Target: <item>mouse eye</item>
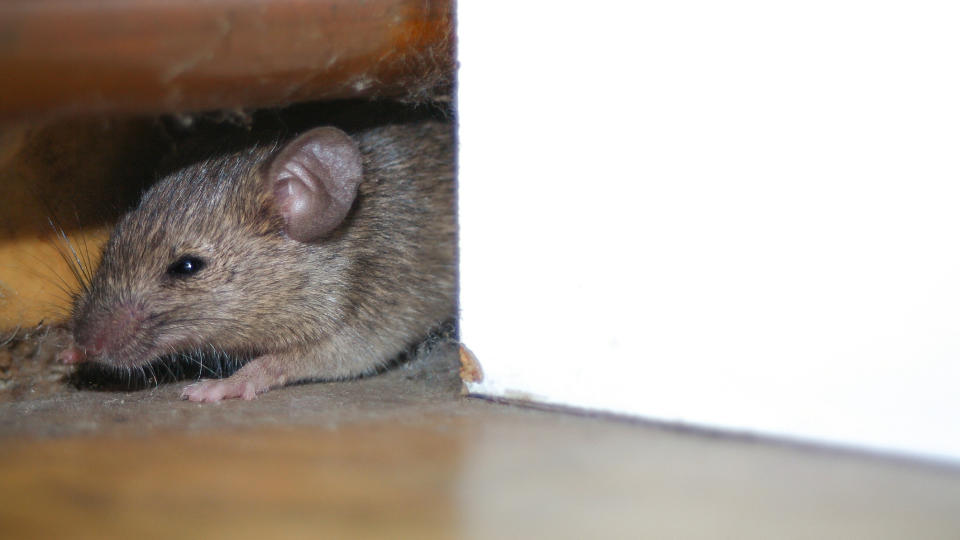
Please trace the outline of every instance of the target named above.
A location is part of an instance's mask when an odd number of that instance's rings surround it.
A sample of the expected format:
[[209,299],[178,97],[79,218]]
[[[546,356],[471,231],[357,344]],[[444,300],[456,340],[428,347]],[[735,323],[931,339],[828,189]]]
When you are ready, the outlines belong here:
[[206,266],[206,262],[200,257],[193,255],[186,255],[178,259],[167,268],[166,274],[173,277],[185,277],[194,275]]

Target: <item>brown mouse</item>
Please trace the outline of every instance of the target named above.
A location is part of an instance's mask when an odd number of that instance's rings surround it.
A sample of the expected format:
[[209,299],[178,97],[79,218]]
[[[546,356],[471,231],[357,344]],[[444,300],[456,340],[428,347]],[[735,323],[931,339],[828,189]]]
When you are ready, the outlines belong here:
[[453,136],[451,125],[433,120],[373,128],[350,135],[334,127],[317,127],[284,144],[261,144],[199,161],[162,179],[144,194],[139,206],[122,217],[105,246],[100,265],[75,300],[70,321],[75,344],[60,355],[68,363],[91,361],[134,370],[166,356],[210,352],[252,359],[227,379],[200,381],[183,389],[182,398],[213,403],[225,398],[251,399],[269,389],[300,381],[342,379],[376,371],[456,313],[456,299]]

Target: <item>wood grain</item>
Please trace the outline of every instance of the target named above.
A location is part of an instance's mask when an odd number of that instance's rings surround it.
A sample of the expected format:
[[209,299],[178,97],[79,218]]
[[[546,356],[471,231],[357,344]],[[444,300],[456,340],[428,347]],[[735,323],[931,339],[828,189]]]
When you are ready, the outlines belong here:
[[[58,439],[0,439],[0,537],[9,538],[693,538],[769,539],[788,538],[959,538],[960,473],[953,468],[645,426],[461,401],[445,403],[446,412],[409,405],[387,420],[382,409],[372,408],[364,421],[336,421],[311,427],[249,427],[242,431],[221,430],[197,432],[151,427],[149,415],[142,418],[140,435],[123,437],[109,428],[99,435]],[[217,406],[218,413],[241,418],[250,407]],[[62,416],[84,421],[85,408],[62,408]],[[207,412],[208,408],[182,409],[181,419]],[[345,402],[362,408],[362,400],[346,397]]]
[[245,0],[134,0],[128,1],[14,0],[0,4],[0,120],[39,118],[58,114],[129,113],[157,113],[271,106],[310,100],[358,97],[395,96],[418,100],[451,80],[453,62],[452,9],[450,2],[423,0],[276,0],[264,3]]
[[459,439],[433,430],[380,424],[376,426],[355,426],[335,430],[273,429],[205,435],[164,434],[143,438],[84,438],[0,444],[0,525],[6,538],[375,538],[394,531],[410,538],[450,538],[455,516],[452,505]]

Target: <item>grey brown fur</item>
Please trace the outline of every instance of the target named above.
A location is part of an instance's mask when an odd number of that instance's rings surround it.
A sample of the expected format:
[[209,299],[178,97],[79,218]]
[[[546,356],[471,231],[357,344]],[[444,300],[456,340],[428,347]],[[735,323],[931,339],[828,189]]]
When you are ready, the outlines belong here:
[[[187,387],[185,398],[214,402],[225,397],[247,397],[298,380],[347,378],[376,370],[444,321],[454,317],[456,291],[453,144],[450,125],[429,121],[381,127],[353,134],[362,155],[364,177],[351,211],[337,229],[317,243],[302,243],[287,236],[264,171],[280,145],[262,145],[195,163],[165,178],[147,192],[138,207],[123,217],[106,245],[101,265],[73,308],[73,325],[76,347],[87,359],[133,369],[170,354],[209,350],[254,359],[219,387],[208,384],[202,393]],[[173,279],[165,272],[183,254],[201,255],[208,265],[189,280]],[[89,350],[96,339],[101,346]]]

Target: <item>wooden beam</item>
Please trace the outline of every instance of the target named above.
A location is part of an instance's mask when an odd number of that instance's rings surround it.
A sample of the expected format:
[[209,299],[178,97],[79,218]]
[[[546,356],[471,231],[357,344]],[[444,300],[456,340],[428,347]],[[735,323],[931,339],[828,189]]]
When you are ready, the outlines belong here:
[[123,0],[8,0],[0,6],[0,120],[31,119],[68,114],[128,113],[159,113],[271,106],[318,99],[389,96],[424,99],[436,88],[450,83],[453,68],[452,3],[427,0],[271,0]]

